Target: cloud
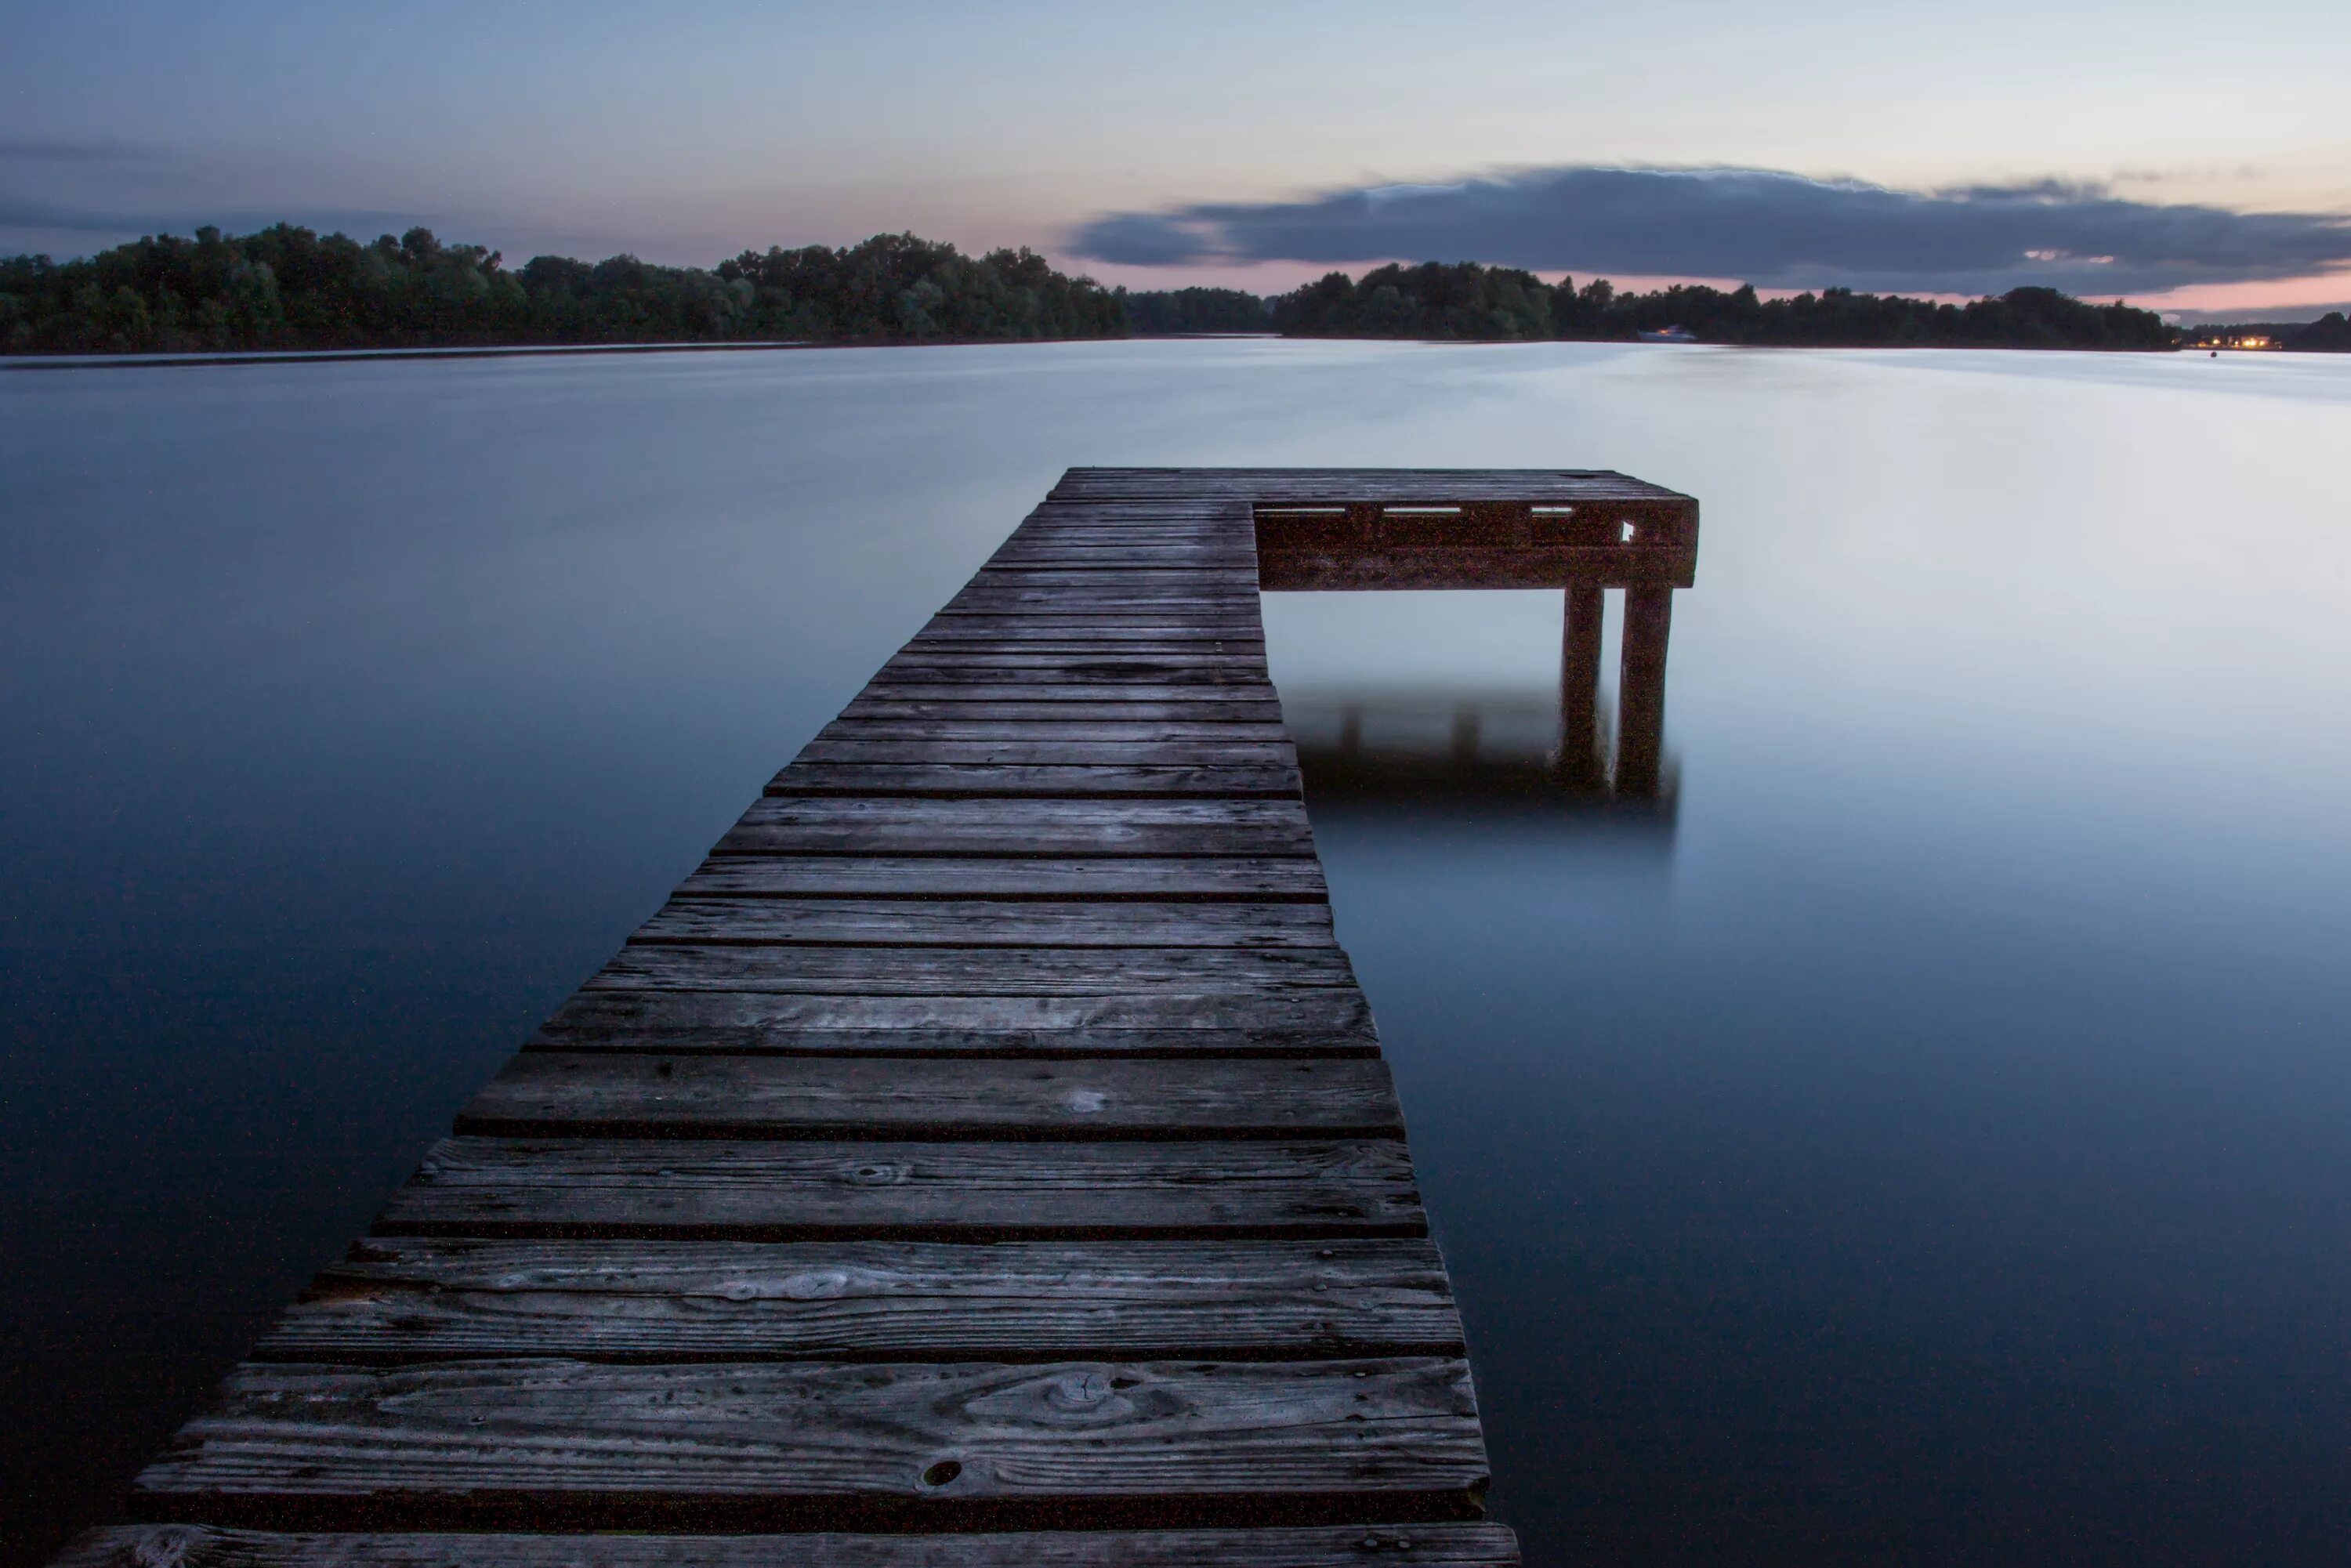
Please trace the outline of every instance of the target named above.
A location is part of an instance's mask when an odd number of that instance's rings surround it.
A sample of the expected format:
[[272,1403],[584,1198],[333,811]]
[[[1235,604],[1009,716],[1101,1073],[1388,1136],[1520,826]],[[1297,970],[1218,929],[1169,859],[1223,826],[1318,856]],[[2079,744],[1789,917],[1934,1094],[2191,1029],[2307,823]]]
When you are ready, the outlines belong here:
[[1428,184],[1374,186],[1332,192],[1293,202],[1203,204],[1104,215],[1083,225],[1070,242],[1076,255],[1119,266],[1227,265],[1278,260],[1337,266],[1401,259],[1470,260],[1542,271],[1740,278],[1771,289],[1823,287],[1980,295],[2037,283],[2101,298],[2158,292],[2188,285],[2299,277],[2351,266],[2351,216],[2318,214],[2243,214],[2213,207],[2132,202],[2100,187],[2053,180],[1926,192],[1743,168],[1677,169],[1567,166]]

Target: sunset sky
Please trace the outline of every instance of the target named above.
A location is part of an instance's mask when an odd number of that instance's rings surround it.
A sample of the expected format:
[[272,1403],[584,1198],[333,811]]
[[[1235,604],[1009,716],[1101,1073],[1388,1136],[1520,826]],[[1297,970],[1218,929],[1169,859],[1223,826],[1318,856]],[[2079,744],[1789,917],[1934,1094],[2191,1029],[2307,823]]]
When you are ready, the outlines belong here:
[[85,3],[16,10],[0,58],[0,250],[78,255],[147,232],[292,220],[368,236],[419,223],[522,259],[543,251],[708,264],[747,246],[843,242],[901,228],[976,247],[1024,243],[1110,281],[1278,286],[1392,257],[1483,260],[1543,271],[1973,294],[2034,281],[2159,306],[2251,308],[2351,299],[2351,124],[2343,106],[2351,5],[2266,0],[2219,13],[2168,0],[1899,8],[1849,3],[1784,8],[1670,0],[1636,6],[1196,4],[1152,11],[1095,5],[797,6],[413,3],[400,6]]

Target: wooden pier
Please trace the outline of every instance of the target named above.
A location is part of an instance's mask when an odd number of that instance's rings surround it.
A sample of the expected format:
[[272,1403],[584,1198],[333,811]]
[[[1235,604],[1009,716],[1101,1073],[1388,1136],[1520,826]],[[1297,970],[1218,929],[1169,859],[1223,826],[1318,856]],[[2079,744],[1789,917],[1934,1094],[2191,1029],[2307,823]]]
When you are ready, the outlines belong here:
[[346,1258],[329,1267],[134,1485],[131,1525],[84,1535],[64,1563],[281,1568],[611,1564],[1327,1568],[1372,1561],[1491,1566],[1518,1561],[1510,1532],[1480,1518],[1489,1472],[1459,1317],[1428,1227],[1371,1013],[1339,945],[1261,636],[1259,588],[1564,587],[1569,678],[1597,677],[1600,589],[1628,589],[1619,789],[1654,782],[1670,594],[1695,569],[1695,502],[1600,472],[1071,471],[960,592],[787,768],[666,904],[470,1104]]

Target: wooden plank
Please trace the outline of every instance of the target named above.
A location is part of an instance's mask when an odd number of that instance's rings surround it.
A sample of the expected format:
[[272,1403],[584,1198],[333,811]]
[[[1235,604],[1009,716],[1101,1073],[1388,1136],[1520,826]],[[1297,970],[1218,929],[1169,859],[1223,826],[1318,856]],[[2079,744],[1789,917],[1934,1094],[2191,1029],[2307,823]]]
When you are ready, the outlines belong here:
[[479,1568],[1361,1568],[1368,1561],[1425,1564],[1431,1568],[1518,1568],[1515,1537],[1502,1525],[1471,1522],[1271,1529],[1103,1531],[1051,1531],[1013,1533],[651,1535],[531,1533],[303,1533],[233,1531],[183,1524],[120,1526],[85,1533],[57,1560],[56,1568],[450,1568],[453,1563]]
[[1196,798],[1299,799],[1303,788],[1295,768],[1003,766],[797,763],[766,787],[768,795],[807,797],[899,797],[948,800],[1095,798],[1145,800]]
[[1103,586],[1082,590],[1067,585],[1025,589],[983,584],[965,588],[948,601],[948,608],[989,613],[1023,612],[1033,616],[1092,617],[1106,611],[1125,610],[1134,613],[1208,618],[1245,616],[1255,608],[1259,588],[1253,582],[1245,590],[1185,591],[1173,589],[1135,589]]
[[1172,616],[1144,612],[1106,611],[1099,614],[1075,615],[1037,612],[966,612],[945,608],[927,622],[920,635],[932,645],[943,645],[951,638],[988,642],[1020,639],[1071,641],[1100,644],[1129,643],[1178,643],[1203,647],[1229,643],[1251,653],[1262,646],[1263,625],[1255,614]]
[[1104,1058],[1239,1060],[1293,1057],[1377,1057],[1377,1038],[1367,1022],[1314,1028],[1271,1022],[1187,1028],[1181,1019],[1163,1027],[1076,1027],[1037,1029],[809,1028],[758,1015],[743,1005],[770,998],[718,993],[672,992],[574,997],[523,1047],[527,1051],[591,1051],[624,1054],[877,1057],[911,1061],[960,1057],[1020,1060],[1069,1060]]
[[1176,574],[1164,574],[1161,580],[1134,580],[1124,573],[1061,573],[1060,580],[1046,580],[1041,573],[1006,572],[977,574],[947,602],[970,609],[996,600],[1015,610],[1050,603],[1063,605],[1066,612],[1090,607],[1128,604],[1137,609],[1189,614],[1193,610],[1238,617],[1258,611],[1259,586],[1254,573],[1203,574],[1197,582],[1173,581]]
[[728,1041],[755,1044],[778,1032],[911,1030],[996,1033],[1077,1030],[1195,1030],[1271,1036],[1370,1033],[1369,1009],[1355,987],[1301,988],[1280,991],[1236,990],[1037,994],[894,995],[770,991],[632,990],[585,987],[540,1030],[545,1036],[573,1026],[565,1020],[592,1012],[601,1031],[609,1032],[622,1017],[633,1016],[642,1040],[662,1041],[660,1049],[684,1049],[690,1041],[667,1042],[670,1035],[707,1036],[713,1050]]
[[1364,1060],[1191,1061],[1151,1060],[1019,1061],[945,1058],[917,1062],[876,1059],[683,1056],[539,1051],[519,1055],[458,1114],[456,1133],[482,1136],[872,1138],[941,1141],[991,1137],[1077,1140],[1101,1138],[1402,1137],[1403,1123],[1384,1063]]
[[375,1223],[377,1234],[687,1238],[788,1240],[851,1238],[948,1240],[1222,1237],[1229,1239],[1426,1235],[1426,1225],[1408,1156],[1398,1140],[1063,1143],[1002,1141],[974,1143],[450,1138],[435,1145]]
[[1257,551],[1230,542],[1122,539],[1113,531],[1098,534],[1061,536],[1007,545],[988,559],[988,570],[1207,570],[1238,575],[1255,573]]
[[860,857],[729,856],[708,859],[677,889],[680,897],[884,897],[897,899],[1009,899],[1327,901],[1327,886],[1319,862],[1311,857],[946,858],[871,855]]
[[256,1359],[381,1364],[542,1355],[613,1362],[769,1360],[1031,1362],[1111,1356],[1136,1359],[1280,1359],[1462,1354],[1462,1331],[1440,1256],[1427,1240],[998,1242],[982,1249],[942,1243],[795,1243],[499,1240],[375,1238],[329,1267],[256,1347]]
[[1042,616],[1019,612],[994,613],[943,610],[925,624],[920,635],[927,637],[963,635],[998,637],[1012,634],[1028,635],[1080,636],[1097,641],[1113,641],[1123,637],[1180,641],[1263,640],[1262,620],[1257,605],[1212,615],[1107,612],[1075,624],[1069,617]]
[[1587,582],[1604,587],[1688,586],[1694,581],[1695,549],[1647,549],[1627,547],[1520,547],[1395,549],[1364,555],[1269,549],[1264,557],[1262,583],[1267,591],[1562,588]]
[[1301,903],[1120,902],[943,899],[937,901],[676,897],[629,938],[632,943],[763,946],[776,944],[1046,947],[1213,946],[1330,948],[1335,945],[1328,904]]
[[1245,549],[1252,536],[1253,517],[1228,507],[1188,515],[1134,511],[1095,514],[1071,512],[1032,514],[1012,530],[999,549],[1075,537],[1103,534],[1116,538],[1130,534],[1165,538],[1174,544],[1189,544],[1206,549]]
[[884,740],[1012,742],[1031,744],[1207,742],[1279,747],[1286,758],[1295,761],[1295,747],[1284,725],[1270,722],[1160,720],[1155,721],[1018,719],[874,719],[854,717],[833,720],[820,735],[823,741],[866,743]]
[[1299,949],[1252,947],[1130,947],[715,946],[630,945],[584,984],[581,990],[705,989],[893,997],[939,996],[1111,996],[1165,989],[1190,993],[1273,990],[1306,987],[1353,987],[1355,977],[1337,946]]
[[894,684],[1011,684],[1040,681],[1082,684],[1133,681],[1146,684],[1270,685],[1262,655],[1129,653],[1118,651],[1086,653],[1048,652],[1029,653],[936,653],[916,650],[902,653],[886,663],[873,679]]
[[856,855],[985,854],[1006,856],[1209,856],[1311,855],[1312,844],[1301,805],[1289,800],[1161,800],[1113,801],[996,800],[955,800],[765,798],[754,804],[713,851],[716,854],[852,854]]
[[872,679],[898,685],[959,683],[998,685],[1040,681],[1079,685],[1133,682],[1140,684],[1270,685],[1266,662],[1261,654],[1223,655],[1206,652],[1166,654],[1107,650],[1097,653],[935,653],[914,649],[902,652],[884,664]]
[[950,800],[1119,798],[1123,799],[1229,798],[1294,799],[1301,795],[1301,773],[1291,765],[1111,765],[797,761],[765,786],[765,795],[861,798],[910,797]]
[[1211,638],[1100,636],[1092,627],[1047,624],[1015,631],[991,628],[983,632],[923,632],[907,642],[905,649],[935,657],[989,656],[1004,653],[1050,653],[1084,655],[1127,653],[1152,657],[1201,653],[1228,658],[1251,657],[1262,664],[1266,651],[1263,640],[1227,634]]
[[1203,597],[1242,599],[1257,591],[1255,565],[1186,564],[1162,568],[1140,562],[1098,567],[1033,566],[989,561],[967,581],[970,589],[987,590],[1095,592],[1110,590],[1160,592],[1182,598]]
[[1081,467],[1069,470],[1049,497],[1048,506],[1092,508],[1123,502],[1136,510],[1155,504],[1199,507],[1213,497],[1244,505],[1326,504],[1362,499],[1418,505],[1446,505],[1473,499],[1575,502],[1593,498],[1651,498],[1688,501],[1676,492],[1607,470],[1337,468],[1132,468]]
[[322,1527],[428,1523],[622,1528],[1097,1527],[1140,1523],[1254,1525],[1375,1518],[1396,1521],[1474,1518],[1489,1478],[1466,1362],[1434,1357],[1292,1363],[1078,1362],[1038,1365],[867,1364],[623,1365],[549,1359],[374,1368],[301,1364],[250,1364],[229,1376],[218,1405],[189,1424],[133,1486],[136,1512],[225,1525]]
[[948,601],[949,608],[993,613],[1019,612],[1036,616],[1092,616],[1107,610],[1124,609],[1132,612],[1208,618],[1246,616],[1255,609],[1259,590],[1253,580],[1246,588],[1183,590],[1173,588],[1128,587],[1107,583],[1088,586],[1063,584],[1023,588],[1008,583],[977,582],[962,590]]
[[800,749],[795,763],[974,764],[1042,767],[1112,767],[1156,766],[1275,768],[1295,766],[1295,748],[1286,738],[1141,738],[1064,737],[1029,725],[1011,734],[983,739],[921,734],[912,737],[877,736],[861,727],[832,726]]
[[864,706],[869,702],[899,703],[952,702],[987,705],[1054,702],[1121,705],[1131,714],[1140,711],[1132,704],[1195,708],[1189,716],[1207,717],[1221,714],[1260,722],[1279,716],[1280,708],[1270,685],[1227,685],[1168,683],[1123,685],[1115,682],[1070,683],[1016,682],[980,684],[876,681],[865,687],[848,712],[872,711]]
[[944,695],[906,697],[887,691],[860,695],[844,709],[843,719],[885,719],[904,721],[1090,723],[1102,722],[1207,724],[1227,723],[1257,727],[1280,724],[1281,713],[1278,699],[1186,693],[1185,700],[1173,702],[1144,701],[1130,695],[1074,702],[1062,694],[1040,695],[1033,689],[1019,699],[975,699],[967,689]]

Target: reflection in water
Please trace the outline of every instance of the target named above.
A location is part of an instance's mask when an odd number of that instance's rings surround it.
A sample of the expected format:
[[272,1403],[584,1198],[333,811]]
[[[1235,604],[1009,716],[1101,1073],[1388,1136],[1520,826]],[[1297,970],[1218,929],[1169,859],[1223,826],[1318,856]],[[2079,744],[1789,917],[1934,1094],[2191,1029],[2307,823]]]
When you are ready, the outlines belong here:
[[1670,622],[1671,592],[1627,593],[1621,677],[1614,704],[1600,683],[1603,591],[1596,586],[1569,589],[1561,675],[1555,701],[1519,688],[1285,687],[1284,710],[1311,798],[1328,801],[1465,805],[1551,803],[1573,807],[1604,806],[1671,828],[1677,813],[1679,774],[1663,747],[1667,636]]
[[[1678,772],[1669,756],[1656,761],[1653,788],[1641,795],[1611,789],[1611,756],[1589,737],[1607,732],[1615,706],[1604,692],[1583,698],[1588,723],[1579,727],[1575,705],[1515,688],[1284,687],[1281,696],[1311,802],[1431,807],[1530,807],[1531,816],[1571,820],[1602,808],[1613,818],[1653,823],[1669,832],[1677,813]],[[1612,771],[1622,777],[1621,752]]]

